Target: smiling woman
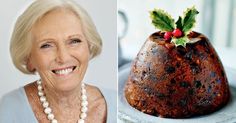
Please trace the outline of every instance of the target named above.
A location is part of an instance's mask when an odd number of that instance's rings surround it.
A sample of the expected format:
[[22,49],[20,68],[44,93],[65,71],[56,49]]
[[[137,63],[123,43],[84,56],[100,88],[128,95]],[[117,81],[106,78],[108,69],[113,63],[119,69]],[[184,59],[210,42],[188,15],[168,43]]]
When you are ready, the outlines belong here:
[[41,77],[42,81],[48,82],[48,85],[50,85],[50,88],[56,88],[62,91],[67,91],[72,90],[78,87],[83,78],[88,65],[89,58],[90,52],[94,52],[89,50],[89,43],[83,32],[82,28],[81,21],[72,11],[65,9],[59,8],[48,13],[35,24],[32,28],[32,39],[33,41],[30,54],[28,58],[28,65],[31,71],[37,70],[37,71]]
[[115,107],[110,107],[117,105],[111,103],[113,99],[107,99],[110,93],[106,90],[90,85],[84,83],[83,80],[90,60],[100,54],[102,46],[102,41],[91,19],[85,10],[76,3],[70,0],[38,0],[33,2],[17,20],[11,40],[10,50],[12,59],[15,66],[22,72],[26,74],[37,74],[41,78],[3,96],[0,101],[0,123],[11,123],[15,122],[20,123],[24,123],[28,122],[33,123],[41,122],[46,123],[50,122],[55,123],[59,122],[64,123],[75,123],[94,122],[99,123],[112,122],[116,122],[116,116],[111,112],[116,112]]

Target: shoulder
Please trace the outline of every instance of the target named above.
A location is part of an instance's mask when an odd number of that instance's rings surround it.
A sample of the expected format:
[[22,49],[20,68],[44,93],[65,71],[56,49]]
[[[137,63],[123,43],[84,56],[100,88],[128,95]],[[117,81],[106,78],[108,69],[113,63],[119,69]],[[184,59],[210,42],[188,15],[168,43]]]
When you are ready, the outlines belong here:
[[87,95],[88,99],[88,105],[89,103],[88,107],[89,111],[88,109],[88,118],[90,121],[88,122],[93,122],[102,123],[106,121],[106,117],[107,111],[106,103],[105,99],[102,94],[100,90],[96,87],[91,85],[86,84]]
[[35,123],[37,122],[32,111],[28,101],[28,99],[25,92],[24,87],[20,87],[20,88],[14,90],[4,95],[0,100],[0,123],[16,123],[14,122],[21,123]]
[[6,94],[1,98],[0,103],[0,110],[1,110],[5,108],[12,108],[16,106],[20,103],[22,103],[23,100],[24,102],[24,93],[23,88],[20,88],[16,89]]
[[98,98],[102,98],[102,94],[98,87],[92,85],[86,84],[86,89],[88,93],[88,97],[92,97],[92,100],[96,100]]
[[[106,102],[107,100],[108,102],[108,99],[113,102],[116,102],[117,98],[116,100],[117,96],[117,92],[114,90],[109,89],[101,87],[97,87],[92,85],[86,84],[87,90],[89,92],[90,92],[88,96],[88,97],[90,96],[94,97],[93,99],[97,98],[95,99],[104,98]],[[117,103],[113,104],[116,105],[116,104]]]
[[115,90],[105,88],[101,87],[99,87],[99,89],[101,93],[105,99],[108,107],[111,108],[115,107],[116,109],[117,103],[117,91]]
[[87,93],[88,101],[88,102],[92,102],[90,103],[92,107],[101,108],[105,108],[106,104],[105,98],[104,97],[98,87],[91,85],[86,84]]
[[23,88],[19,88],[17,89],[12,91],[4,95],[0,100],[0,121],[2,120],[6,122],[6,121],[10,121],[11,117],[17,116],[19,112],[17,111],[21,110],[23,113],[22,107],[23,109],[25,105],[23,104],[25,103],[24,94]]
[[106,105],[107,113],[107,121],[108,123],[112,122],[116,122],[116,120],[115,120],[117,116],[117,91],[115,90],[109,89],[102,87],[95,87],[97,92],[99,92],[104,99]]
[[107,105],[107,121],[108,123],[113,122],[115,123],[117,118],[117,91],[115,90],[108,89],[104,88],[100,87],[102,88],[98,88],[100,89],[102,93],[105,98]]

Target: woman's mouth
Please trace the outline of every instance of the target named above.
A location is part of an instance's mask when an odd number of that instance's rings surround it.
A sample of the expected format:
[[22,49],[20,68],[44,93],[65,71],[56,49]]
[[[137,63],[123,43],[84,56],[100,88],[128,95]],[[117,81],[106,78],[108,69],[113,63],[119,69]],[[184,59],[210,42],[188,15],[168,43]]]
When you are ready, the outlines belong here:
[[63,68],[52,70],[53,73],[57,75],[67,75],[71,73],[75,70],[76,66],[70,66],[72,67]]

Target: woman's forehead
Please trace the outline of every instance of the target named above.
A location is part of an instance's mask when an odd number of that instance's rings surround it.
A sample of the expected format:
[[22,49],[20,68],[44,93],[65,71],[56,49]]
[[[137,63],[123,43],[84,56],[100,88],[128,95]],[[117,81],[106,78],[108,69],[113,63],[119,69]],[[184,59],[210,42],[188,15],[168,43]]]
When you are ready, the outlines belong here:
[[81,22],[77,15],[75,15],[73,11],[57,9],[50,12],[45,15],[33,26],[32,30],[34,38],[45,38],[62,36],[67,37],[73,35],[78,35],[83,36],[82,27]]

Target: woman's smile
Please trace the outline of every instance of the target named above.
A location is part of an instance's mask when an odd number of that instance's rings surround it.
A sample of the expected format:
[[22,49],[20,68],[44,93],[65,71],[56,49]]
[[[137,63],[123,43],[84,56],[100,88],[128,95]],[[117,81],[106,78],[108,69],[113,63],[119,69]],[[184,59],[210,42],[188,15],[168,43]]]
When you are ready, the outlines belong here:
[[73,73],[78,66],[68,66],[70,67],[58,68],[51,71],[57,76],[66,76]]

